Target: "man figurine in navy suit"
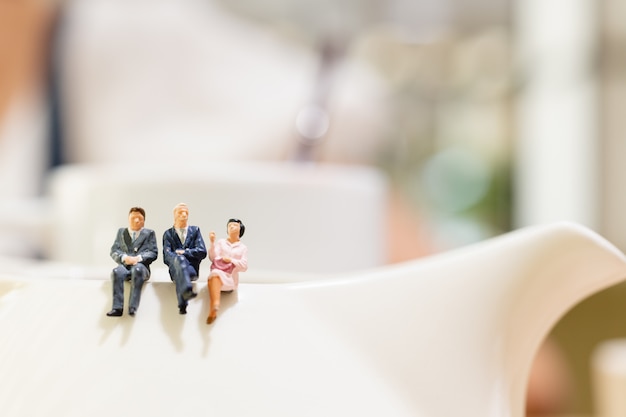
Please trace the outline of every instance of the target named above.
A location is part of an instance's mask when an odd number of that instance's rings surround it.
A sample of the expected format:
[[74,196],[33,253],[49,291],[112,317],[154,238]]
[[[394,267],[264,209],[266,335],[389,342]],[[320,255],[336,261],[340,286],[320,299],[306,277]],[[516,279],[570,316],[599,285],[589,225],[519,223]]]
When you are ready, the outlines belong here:
[[163,255],[165,264],[169,266],[169,273],[172,280],[175,284],[179,310],[179,314],[185,314],[189,299],[193,298],[197,295],[193,290],[191,282],[198,279],[200,262],[207,256],[207,250],[200,231],[199,227],[188,225],[189,210],[186,204],[180,203],[174,207],[174,226],[163,233]]
[[129,212],[129,227],[119,229],[115,240],[111,248],[110,256],[118,265],[111,273],[113,292],[112,310],[106,314],[111,317],[122,316],[124,301],[124,281],[130,280],[129,315],[134,316],[140,303],[141,292],[144,282],[150,278],[150,265],[158,256],[158,252],[156,236],[153,230],[144,228],[145,216],[145,210],[140,207],[132,207]]

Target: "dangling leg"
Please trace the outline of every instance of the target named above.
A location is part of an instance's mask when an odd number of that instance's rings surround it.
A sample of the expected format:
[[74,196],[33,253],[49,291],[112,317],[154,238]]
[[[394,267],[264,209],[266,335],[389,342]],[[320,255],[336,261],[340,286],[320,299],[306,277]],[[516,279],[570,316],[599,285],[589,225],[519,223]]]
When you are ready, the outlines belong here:
[[170,276],[175,285],[179,311],[180,314],[185,314],[187,313],[186,309],[188,304],[188,300],[196,296],[191,285],[189,269],[193,270],[193,269],[183,255],[178,255],[170,265],[169,270]]
[[148,269],[142,264],[136,264],[131,269],[131,280],[129,302],[129,315],[134,316],[136,312],[140,302],[141,294],[142,287],[144,283],[149,276]]
[[119,265],[111,272],[112,290],[113,295],[112,300],[112,310],[107,313],[107,316],[113,317],[122,316],[123,312],[124,298],[124,282],[127,277],[130,273],[124,266]]
[[208,285],[210,300],[210,312],[206,322],[210,324],[215,321],[220,304],[220,298],[221,294],[222,282],[218,275],[210,275],[208,279]]

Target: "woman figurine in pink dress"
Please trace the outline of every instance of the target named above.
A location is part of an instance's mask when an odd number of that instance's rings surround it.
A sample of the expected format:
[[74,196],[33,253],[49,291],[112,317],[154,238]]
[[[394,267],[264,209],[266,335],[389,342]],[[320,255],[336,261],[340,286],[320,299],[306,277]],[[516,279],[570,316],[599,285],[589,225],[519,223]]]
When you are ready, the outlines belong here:
[[238,219],[229,219],[227,223],[227,231],[228,237],[215,242],[215,232],[210,232],[209,237],[210,242],[209,255],[209,259],[212,261],[210,274],[208,278],[208,287],[210,299],[210,312],[207,320],[207,324],[211,324],[216,319],[220,304],[221,291],[228,292],[237,289],[239,281],[239,272],[243,272],[247,270],[247,247],[240,240],[245,231],[245,225]]

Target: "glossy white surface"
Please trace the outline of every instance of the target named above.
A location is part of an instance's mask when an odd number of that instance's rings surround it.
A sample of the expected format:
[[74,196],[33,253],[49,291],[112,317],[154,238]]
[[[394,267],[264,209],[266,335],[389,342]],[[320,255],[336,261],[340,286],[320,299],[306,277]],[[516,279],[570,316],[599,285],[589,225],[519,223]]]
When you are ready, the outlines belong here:
[[[173,225],[173,207],[180,202],[188,203],[190,211],[190,224],[199,226],[207,243],[210,230],[215,230],[218,237],[225,237],[227,219],[240,218],[248,228],[243,239],[249,249],[250,263],[258,269],[310,273],[341,272],[380,266],[387,260],[387,180],[380,171],[367,167],[324,164],[260,163],[192,164],[138,164],[130,168],[126,165],[86,165],[64,166],[49,178],[49,186],[44,205],[31,207],[19,205],[8,207],[0,201],[0,241],[3,233],[15,235],[13,242],[30,237],[41,245],[41,250],[49,260],[92,266],[111,266],[110,248],[118,228],[127,225],[129,207],[140,206],[146,209],[146,226],[156,231],[160,249],[163,232]],[[162,255],[155,264],[162,265]]]
[[[199,296],[190,303],[187,316],[178,316],[173,286],[159,271],[145,288],[137,317],[108,318],[104,315],[110,305],[110,282],[106,279],[45,279],[44,270],[0,273],[0,370],[0,408],[3,416],[88,416],[137,415],[165,416],[193,414],[228,416],[321,416],[522,417],[525,386],[531,360],[539,343],[562,314],[583,298],[626,277],[626,258],[597,234],[573,224],[557,224],[526,229],[459,250],[397,266],[326,276],[303,282],[261,284],[257,277],[272,273],[248,271],[238,291],[224,297],[220,316],[212,326],[204,324],[209,304],[204,280],[198,283]],[[286,275],[282,281],[299,280],[298,274]]]

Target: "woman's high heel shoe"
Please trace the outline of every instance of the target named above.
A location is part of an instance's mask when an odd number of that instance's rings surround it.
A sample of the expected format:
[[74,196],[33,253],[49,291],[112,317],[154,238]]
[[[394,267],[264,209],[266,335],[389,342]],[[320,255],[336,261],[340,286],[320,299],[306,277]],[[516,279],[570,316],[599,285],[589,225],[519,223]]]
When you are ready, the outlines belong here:
[[211,324],[216,320],[217,316],[217,312],[219,309],[219,307],[216,307],[212,309],[206,321],[207,324]]

